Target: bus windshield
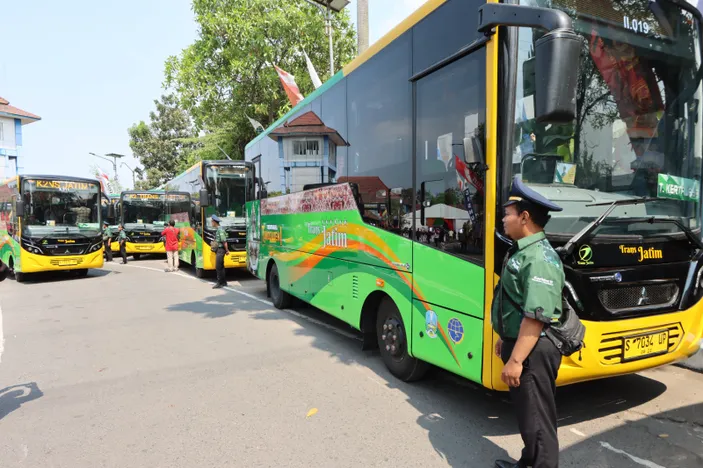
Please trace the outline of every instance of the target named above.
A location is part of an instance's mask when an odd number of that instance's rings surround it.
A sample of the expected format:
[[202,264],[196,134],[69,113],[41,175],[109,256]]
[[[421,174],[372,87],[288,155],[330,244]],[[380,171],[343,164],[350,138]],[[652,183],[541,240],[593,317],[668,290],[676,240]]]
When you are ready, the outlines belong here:
[[187,221],[190,210],[190,200],[187,194],[170,194],[143,192],[145,193],[128,193],[124,194],[122,199],[123,221],[125,225],[130,224],[153,225],[159,227],[163,226],[172,218],[179,222],[183,221]]
[[99,184],[95,183],[56,180],[28,179],[23,182],[23,200],[25,204],[25,209],[23,221],[23,230],[25,235],[45,237],[53,232],[83,234],[87,236],[95,236],[99,232],[100,226],[101,209],[99,199]]
[[254,199],[254,172],[249,166],[239,165],[211,165],[206,167],[205,183],[208,190],[213,196],[212,205],[206,209],[207,227],[212,228],[212,221],[210,217],[215,213],[220,219],[223,227],[245,224],[245,202]]
[[[672,234],[681,231],[675,223],[647,223],[653,217],[672,218],[691,230],[700,229],[700,191],[702,138],[701,90],[695,77],[701,65],[698,22],[690,12],[667,0],[521,0],[521,4],[562,9],[573,18],[575,31],[583,37],[583,43],[576,96],[576,118],[572,123],[561,125],[538,124],[534,119],[534,42],[543,33],[529,28],[520,28],[515,109],[515,135],[511,169],[534,189],[561,206],[565,210],[553,214],[546,228],[548,234],[571,236],[600,215],[604,207],[586,205],[636,197],[657,197],[652,203],[618,207],[596,231],[595,235],[642,236]],[[622,218],[632,218],[633,222],[622,222]]]

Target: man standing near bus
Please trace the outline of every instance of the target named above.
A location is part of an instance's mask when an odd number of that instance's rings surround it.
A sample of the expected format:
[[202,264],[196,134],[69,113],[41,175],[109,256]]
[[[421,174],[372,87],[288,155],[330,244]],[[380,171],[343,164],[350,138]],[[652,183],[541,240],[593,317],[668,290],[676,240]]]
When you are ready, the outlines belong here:
[[112,233],[108,222],[104,220],[103,227],[103,237],[102,235],[105,251],[105,255],[107,263],[112,261],[112,256],[111,243]]
[[528,187],[516,176],[513,182],[508,201],[504,206],[503,226],[505,234],[514,241],[504,260],[500,283],[492,304],[492,326],[500,338],[494,350],[504,363],[501,379],[508,386],[516,410],[519,428],[524,445],[521,458],[518,463],[496,460],[496,468],[557,468],[559,455],[555,393],[557,376],[561,361],[561,355],[557,348],[546,336],[543,329],[561,316],[564,281],[563,266],[559,257],[546,238],[544,228],[550,218],[549,211],[561,211],[561,208]]
[[126,241],[127,237],[122,224],[118,225],[118,240],[120,248],[120,253],[123,260],[122,264],[127,264],[126,245]]
[[229,255],[229,251],[227,241],[227,234],[225,229],[221,227],[220,222],[221,222],[219,217],[213,214],[212,219],[213,224],[217,229],[215,236],[215,242],[217,243],[216,254],[216,262],[217,282],[213,287],[213,289],[219,288],[227,286],[224,262],[225,255]]
[[163,231],[161,234],[165,237],[165,248],[167,256],[168,267],[164,270],[167,272],[174,272],[178,270],[179,262],[178,251],[179,253],[179,232],[177,228],[175,228],[175,221],[171,219],[168,226]]

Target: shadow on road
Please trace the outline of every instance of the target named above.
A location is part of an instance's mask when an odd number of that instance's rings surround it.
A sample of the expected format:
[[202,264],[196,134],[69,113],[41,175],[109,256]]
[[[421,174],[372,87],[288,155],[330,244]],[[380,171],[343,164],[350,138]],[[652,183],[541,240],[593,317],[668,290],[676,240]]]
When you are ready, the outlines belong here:
[[28,402],[39,398],[43,396],[43,392],[40,390],[35,382],[30,383],[14,385],[0,390],[0,420],[14,411],[20,408],[21,405]]
[[588,468],[640,468],[644,466],[652,468],[698,468],[703,466],[703,402],[633,420],[627,421],[622,425],[588,438],[562,451],[561,460],[588,460]]
[[243,313],[256,310],[260,310],[263,304],[251,299],[220,289],[224,294],[220,293],[195,301],[169,305],[166,310],[174,312],[187,312],[202,316],[206,318],[221,318],[233,315],[236,312]]
[[25,278],[23,283],[17,283],[22,285],[38,283],[47,283],[65,281],[83,280],[84,281],[98,278],[110,275],[120,274],[120,272],[107,269],[89,269],[87,275],[88,276],[79,276],[76,270],[58,271],[42,272],[25,274]]
[[[518,434],[508,393],[494,392],[435,367],[424,380],[410,384],[398,380],[389,373],[382,362],[377,351],[362,351],[358,340],[346,338],[333,330],[352,331],[349,326],[316,309],[307,306],[295,308],[302,318],[276,310],[263,311],[252,314],[253,318],[261,320],[292,320],[301,326],[295,333],[312,338],[313,345],[348,365],[355,364],[365,367],[377,375],[371,379],[389,389],[402,392],[406,400],[420,413],[416,423],[424,428],[436,452],[451,466],[491,466],[496,458],[509,458],[503,449],[489,439]],[[640,375],[630,375],[611,379],[572,385],[558,389],[557,395],[560,426],[570,425],[599,418],[634,408],[661,395],[668,388],[664,384]],[[308,319],[325,322],[321,326]]]

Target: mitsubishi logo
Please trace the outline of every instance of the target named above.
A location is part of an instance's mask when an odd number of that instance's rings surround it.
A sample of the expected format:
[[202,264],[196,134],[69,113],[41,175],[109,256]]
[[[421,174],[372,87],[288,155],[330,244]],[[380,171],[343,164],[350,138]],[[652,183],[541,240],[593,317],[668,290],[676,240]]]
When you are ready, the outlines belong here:
[[642,287],[641,291],[641,295],[638,301],[638,306],[641,306],[646,305],[650,303],[650,300],[647,294],[646,287]]

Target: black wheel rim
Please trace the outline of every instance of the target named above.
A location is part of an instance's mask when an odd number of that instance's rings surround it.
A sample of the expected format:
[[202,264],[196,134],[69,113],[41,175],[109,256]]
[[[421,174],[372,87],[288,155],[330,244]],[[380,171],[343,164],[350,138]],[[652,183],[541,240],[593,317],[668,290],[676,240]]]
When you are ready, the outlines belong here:
[[381,338],[383,350],[395,361],[400,361],[404,358],[406,344],[404,328],[402,322],[392,315],[387,315],[381,328]]

